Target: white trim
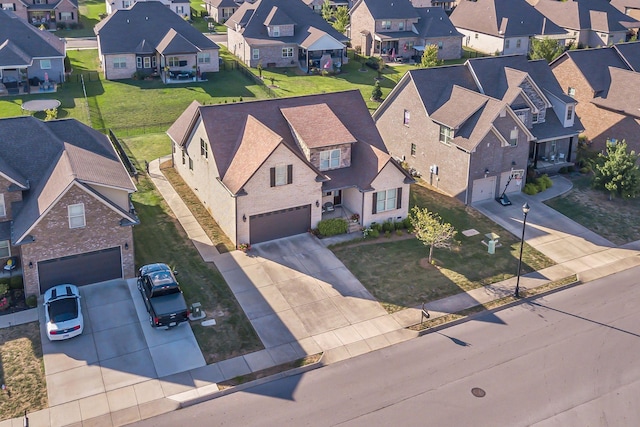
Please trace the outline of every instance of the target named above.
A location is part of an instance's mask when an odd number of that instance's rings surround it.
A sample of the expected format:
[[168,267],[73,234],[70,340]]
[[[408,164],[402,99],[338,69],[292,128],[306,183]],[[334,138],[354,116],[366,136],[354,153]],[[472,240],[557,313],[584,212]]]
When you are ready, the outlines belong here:
[[7,213],[6,206],[4,195],[3,193],[0,193],[0,217],[5,217],[7,216],[6,211]]
[[[11,244],[10,240],[0,240],[0,243],[5,242],[7,243],[7,253],[6,257],[11,257]],[[0,253],[0,257],[6,258],[1,254]],[[2,248],[1,245],[0,248]]]

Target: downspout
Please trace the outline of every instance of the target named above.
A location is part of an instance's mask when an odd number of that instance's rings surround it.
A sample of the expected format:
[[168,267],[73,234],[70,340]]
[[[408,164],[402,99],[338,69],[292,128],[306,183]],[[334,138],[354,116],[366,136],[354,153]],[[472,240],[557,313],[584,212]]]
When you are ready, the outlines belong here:
[[363,222],[362,223],[363,227],[365,225],[364,216],[365,215],[364,204],[365,194],[367,193],[362,192],[363,197],[362,195],[361,209]]
[[[235,215],[234,215],[236,223],[235,224],[235,243],[237,247],[238,243],[238,216],[237,201],[237,197],[234,197],[235,209]],[[249,241],[250,243],[250,239],[249,237]]]
[[465,192],[465,201],[464,203],[466,207],[468,204],[468,198],[470,179],[470,166],[471,152],[469,152],[467,166],[468,176],[467,180],[467,184]]

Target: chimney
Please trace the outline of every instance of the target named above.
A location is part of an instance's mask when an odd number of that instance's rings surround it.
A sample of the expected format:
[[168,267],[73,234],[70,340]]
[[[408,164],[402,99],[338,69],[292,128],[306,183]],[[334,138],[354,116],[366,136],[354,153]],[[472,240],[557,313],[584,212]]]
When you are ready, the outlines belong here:
[[545,34],[546,24],[546,19],[547,21],[546,17],[543,17],[543,23],[542,28],[541,35],[544,35]]

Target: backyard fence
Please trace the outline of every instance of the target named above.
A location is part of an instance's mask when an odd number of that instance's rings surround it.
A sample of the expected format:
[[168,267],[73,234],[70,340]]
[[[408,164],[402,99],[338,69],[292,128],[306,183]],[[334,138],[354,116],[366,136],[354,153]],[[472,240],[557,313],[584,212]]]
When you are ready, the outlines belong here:
[[169,127],[174,123],[172,122],[165,123],[139,124],[134,126],[111,128],[105,129],[107,128],[93,128],[103,133],[108,133],[111,131],[118,134],[121,137],[132,137],[150,134],[165,133]]
[[108,131],[108,136],[121,159],[125,167],[131,176],[137,180],[138,174],[138,170],[134,165],[132,161],[126,153],[122,145],[120,140],[116,137],[115,133],[110,129]]
[[265,84],[264,80],[257,76],[249,69],[242,63],[234,59],[235,66],[241,73],[251,81],[256,83],[262,87],[270,98],[278,98],[277,94],[270,88]]
[[95,71],[86,71],[88,72],[75,73],[69,74],[66,79],[67,82],[73,82],[90,81],[99,81],[100,79],[99,73]]

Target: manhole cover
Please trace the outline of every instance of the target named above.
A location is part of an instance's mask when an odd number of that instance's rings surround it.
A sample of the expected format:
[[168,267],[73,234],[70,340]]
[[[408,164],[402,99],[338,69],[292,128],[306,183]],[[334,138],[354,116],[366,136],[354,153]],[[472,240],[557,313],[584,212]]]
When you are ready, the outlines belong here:
[[486,393],[483,389],[476,387],[475,387],[471,389],[471,393],[476,397],[482,398],[483,397],[487,394]]

